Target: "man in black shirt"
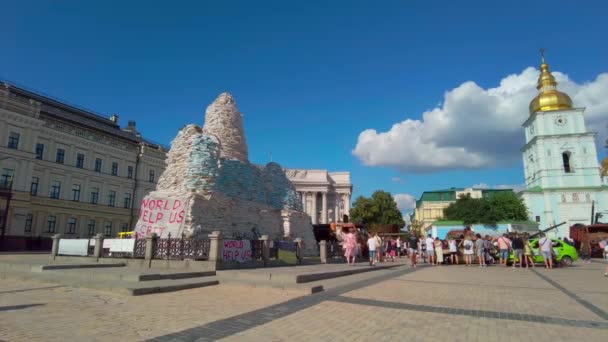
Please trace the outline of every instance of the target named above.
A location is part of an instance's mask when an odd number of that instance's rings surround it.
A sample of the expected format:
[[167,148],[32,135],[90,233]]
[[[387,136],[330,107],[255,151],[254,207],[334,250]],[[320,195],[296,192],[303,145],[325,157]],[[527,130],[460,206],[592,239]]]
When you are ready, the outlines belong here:
[[517,260],[519,261],[519,266],[522,267],[523,258],[523,253],[524,243],[522,238],[517,231],[512,241],[512,246],[514,255],[513,260],[513,269],[514,267],[515,269]]
[[416,267],[416,259],[418,251],[419,245],[419,241],[418,237],[414,234],[410,234],[408,241],[409,249],[409,255],[412,267]]

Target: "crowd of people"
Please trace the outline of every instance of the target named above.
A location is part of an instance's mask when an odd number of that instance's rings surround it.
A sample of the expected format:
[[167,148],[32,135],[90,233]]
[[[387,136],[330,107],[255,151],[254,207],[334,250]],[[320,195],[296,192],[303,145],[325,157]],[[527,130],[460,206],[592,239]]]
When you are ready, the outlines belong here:
[[[460,264],[460,254],[465,266],[470,267],[475,263],[480,267],[486,267],[491,264],[497,263],[505,267],[509,266],[510,257],[513,253],[512,268],[535,268],[534,255],[542,256],[544,267],[550,269],[555,267],[556,254],[553,241],[544,234],[540,234],[537,245],[531,246],[529,234],[515,232],[510,237],[506,234],[496,237],[469,232],[457,240],[451,237],[444,240],[437,238],[439,237],[410,235],[407,240],[401,239],[401,236],[393,237],[387,236],[383,238],[377,234],[370,235],[366,242],[369,256],[369,265],[373,266],[380,262],[393,262],[398,258],[409,257],[411,267],[416,267],[419,261],[437,266],[444,264]],[[357,231],[353,227],[344,237],[343,247],[348,265],[354,265],[357,257],[361,252],[357,240]],[[590,262],[591,249],[589,244],[583,243],[580,248],[580,252],[583,262]],[[604,257],[608,263],[608,240],[600,242]],[[574,245],[573,241],[563,237],[562,241],[567,244]],[[604,275],[608,278],[608,266]]]

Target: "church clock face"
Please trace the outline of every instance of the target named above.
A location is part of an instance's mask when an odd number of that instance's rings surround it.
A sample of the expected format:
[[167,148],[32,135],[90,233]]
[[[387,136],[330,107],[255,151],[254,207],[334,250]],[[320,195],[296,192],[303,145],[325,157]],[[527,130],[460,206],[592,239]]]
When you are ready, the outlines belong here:
[[561,126],[565,125],[566,123],[566,119],[564,117],[560,116],[558,116],[555,121],[556,125]]

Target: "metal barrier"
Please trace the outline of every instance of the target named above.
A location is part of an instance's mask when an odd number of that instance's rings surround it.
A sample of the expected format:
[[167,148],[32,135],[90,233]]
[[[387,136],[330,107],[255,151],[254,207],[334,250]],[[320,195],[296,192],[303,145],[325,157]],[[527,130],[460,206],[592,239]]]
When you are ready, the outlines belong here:
[[[186,238],[172,239],[170,233],[166,239],[156,239],[153,249],[153,258],[156,259],[184,260],[184,259],[203,260],[209,259],[210,245],[210,240],[206,239],[200,239]],[[145,243],[143,248],[145,254]]]

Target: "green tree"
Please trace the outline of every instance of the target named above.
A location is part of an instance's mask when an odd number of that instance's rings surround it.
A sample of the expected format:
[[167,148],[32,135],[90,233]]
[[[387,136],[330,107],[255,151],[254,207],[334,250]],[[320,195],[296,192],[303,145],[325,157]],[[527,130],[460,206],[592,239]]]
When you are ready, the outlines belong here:
[[370,231],[378,231],[385,227],[395,225],[399,227],[404,227],[405,223],[401,214],[393,197],[389,192],[379,190],[374,192],[370,198],[368,198],[361,196],[356,199],[350,212],[351,216],[351,221],[357,223],[361,223],[367,226]]
[[471,198],[469,194],[462,196],[454,203],[450,204],[444,211],[444,215],[445,219],[462,221],[466,224],[482,223],[483,224],[495,224],[500,221],[519,221],[527,219],[527,208],[523,202],[514,192],[497,192],[486,197],[478,199]]

